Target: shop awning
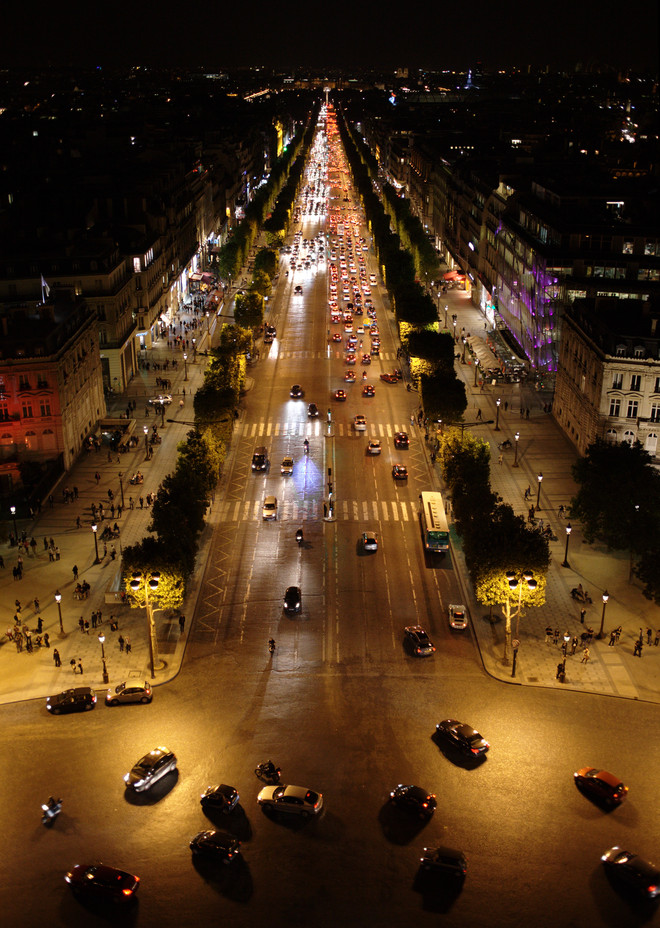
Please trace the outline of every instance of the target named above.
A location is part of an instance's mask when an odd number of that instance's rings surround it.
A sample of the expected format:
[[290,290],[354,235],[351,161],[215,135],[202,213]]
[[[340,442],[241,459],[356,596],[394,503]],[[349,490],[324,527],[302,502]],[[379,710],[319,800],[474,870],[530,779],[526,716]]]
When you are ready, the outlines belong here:
[[455,280],[464,275],[460,275],[457,270],[453,270],[448,272],[443,275],[443,279],[447,281],[451,281]]
[[201,281],[203,279],[203,275],[200,273],[194,273],[189,276],[189,280],[197,282]]
[[203,272],[201,276],[201,279],[208,283],[212,283],[214,279],[214,275],[208,272]]

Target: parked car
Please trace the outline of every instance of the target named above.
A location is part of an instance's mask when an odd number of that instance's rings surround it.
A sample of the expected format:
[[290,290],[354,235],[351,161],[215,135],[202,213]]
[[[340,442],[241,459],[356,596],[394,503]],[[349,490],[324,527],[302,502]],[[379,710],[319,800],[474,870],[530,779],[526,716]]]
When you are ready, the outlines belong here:
[[654,898],[660,895],[660,870],[652,863],[633,853],[615,846],[605,852],[601,857],[603,865],[613,878],[630,887],[636,892],[648,898]]
[[479,756],[487,752],[490,746],[480,733],[468,725],[453,719],[446,719],[436,725],[436,733],[444,738],[451,744],[470,756]]
[[153,697],[152,689],[147,680],[141,683],[125,682],[119,684],[115,687],[109,689],[104,700],[107,706],[114,706],[125,703],[140,703],[145,704],[151,702]]
[[207,830],[199,833],[192,838],[189,845],[194,854],[203,854],[227,864],[234,862],[240,855],[240,841],[232,835],[213,830]]
[[461,604],[449,604],[448,609],[449,623],[452,628],[457,629],[465,629],[468,625],[467,611],[465,606]]
[[429,656],[435,652],[435,647],[432,643],[426,631],[420,625],[404,627],[404,631],[408,645],[412,652],[416,656]]
[[323,797],[321,793],[297,786],[280,784],[267,786],[260,791],[257,798],[258,804],[275,811],[307,817],[319,814],[323,806]]
[[225,814],[229,814],[234,809],[240,799],[238,791],[234,787],[224,784],[214,786],[209,786],[200,797],[200,802],[203,808],[207,808],[220,811]]
[[462,880],[467,872],[467,859],[462,851],[442,846],[432,848],[423,848],[423,855],[420,859],[420,867],[424,872],[455,877]]
[[94,690],[89,687],[78,687],[68,689],[60,693],[47,698],[46,709],[53,714],[60,714],[84,711],[88,711],[94,708],[97,698]]
[[64,879],[71,886],[73,893],[116,902],[126,902],[130,901],[139,887],[140,878],[126,871],[109,866],[102,863],[94,864],[77,865],[65,874]]
[[141,758],[124,777],[126,787],[137,792],[142,792],[148,790],[166,775],[176,770],[177,764],[176,756],[165,747],[161,746],[153,750]]
[[390,792],[390,798],[393,804],[422,818],[430,818],[433,814],[437,805],[436,796],[427,792],[425,789],[414,785],[408,785],[400,784]]
[[592,767],[584,767],[574,773],[574,779],[577,787],[591,798],[612,807],[620,804],[626,797],[628,789],[619,778],[607,771]]

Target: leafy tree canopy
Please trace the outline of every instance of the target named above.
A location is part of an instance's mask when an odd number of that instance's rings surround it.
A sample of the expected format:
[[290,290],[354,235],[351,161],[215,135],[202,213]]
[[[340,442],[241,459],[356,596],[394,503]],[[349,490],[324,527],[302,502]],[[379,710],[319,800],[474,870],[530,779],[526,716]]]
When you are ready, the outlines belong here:
[[429,419],[446,423],[452,423],[460,420],[467,407],[467,399],[465,385],[462,381],[458,380],[453,370],[447,372],[440,370],[430,375],[422,374],[420,378],[420,385],[423,409]]
[[[179,564],[177,555],[157,539],[147,535],[142,541],[137,544],[124,549],[122,557],[122,582],[131,604],[135,608],[144,608],[146,604],[144,585],[145,578],[157,572],[160,576],[156,591],[149,590],[150,601],[155,609],[175,609],[180,607],[183,601],[185,592],[185,578]],[[130,586],[134,573],[140,573],[143,581],[136,592]]]

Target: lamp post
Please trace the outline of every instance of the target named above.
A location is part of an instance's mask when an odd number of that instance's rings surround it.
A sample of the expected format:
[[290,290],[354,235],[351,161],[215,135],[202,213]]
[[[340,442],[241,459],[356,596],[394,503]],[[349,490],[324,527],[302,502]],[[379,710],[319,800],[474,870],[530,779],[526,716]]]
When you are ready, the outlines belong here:
[[475,369],[474,384],[475,388],[478,384],[479,366],[479,360],[475,358]]
[[[519,620],[522,607],[522,598],[523,584],[526,584],[528,589],[532,591],[536,589],[537,583],[532,574],[529,570],[523,570],[519,574],[514,571],[507,571],[506,576],[511,594],[518,589],[518,603],[516,617],[516,641],[519,641]],[[509,650],[511,643],[511,614],[510,597],[506,614],[504,663],[508,665],[509,659]]]
[[123,483],[123,473],[119,472],[118,478],[119,477],[120,488],[121,500],[122,508],[126,507],[125,506],[124,492]]
[[543,475],[541,471],[537,476],[538,486],[537,497],[536,510],[538,511],[540,508],[540,501],[541,487]]
[[456,333],[457,319],[455,318],[453,319],[454,337],[454,342],[456,342]]
[[183,356],[184,362],[184,381],[188,381],[187,364],[187,355],[185,352]]
[[91,527],[93,535],[95,547],[95,557],[94,564],[99,564],[100,562],[98,547],[97,533],[98,527],[96,523],[92,523]]
[[148,431],[149,431],[147,426],[145,425],[143,427],[145,446],[145,450],[146,456],[148,459],[149,454]]
[[572,529],[570,522],[566,526],[566,537],[565,554],[564,559],[561,566],[568,568],[570,567],[568,560],[568,553],[569,541]]
[[105,637],[103,633],[99,633],[98,639],[101,645],[102,651],[102,655],[103,681],[104,685],[109,683],[109,674],[108,676],[106,661],[104,647]]
[[444,309],[445,317],[444,328],[447,329],[447,318],[448,308],[448,304],[445,304]]
[[499,425],[499,415],[501,402],[501,398],[498,397],[496,401],[496,416],[495,431],[499,431],[500,430]]
[[467,344],[466,339],[465,337],[462,338],[463,346],[461,360],[461,364],[465,364],[465,357]]
[[609,597],[607,590],[605,590],[602,595],[602,600],[603,604],[600,627],[598,635],[596,637],[601,640],[604,636],[604,623],[605,617],[606,607]]
[[152,680],[155,676],[155,668],[158,661],[158,649],[156,629],[153,613],[153,608],[149,596],[149,590],[154,591],[158,588],[160,577],[159,572],[153,572],[143,578],[142,574],[138,573],[133,574],[130,584],[132,590],[137,591],[143,587],[145,595],[145,605],[149,629],[149,640],[151,671]]
[[14,529],[14,534],[16,542],[18,542],[18,535],[16,519],[16,507],[11,505],[10,510],[12,516]]
[[58,589],[55,593],[55,600],[57,604],[59,617],[60,632],[64,634],[63,623],[61,608],[61,599],[62,597]]
[[196,356],[196,338],[192,337],[193,351],[193,361],[195,360]]
[[514,436],[515,442],[515,451],[513,467],[519,467],[518,458],[518,453],[520,433],[516,432]]

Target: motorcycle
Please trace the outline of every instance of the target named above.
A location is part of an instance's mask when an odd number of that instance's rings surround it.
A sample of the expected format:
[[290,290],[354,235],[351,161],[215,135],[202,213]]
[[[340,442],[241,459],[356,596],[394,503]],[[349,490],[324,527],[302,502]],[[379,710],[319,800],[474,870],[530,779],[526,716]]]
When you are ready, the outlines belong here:
[[309,443],[308,439],[305,439],[303,445],[304,443],[304,453],[307,454],[309,453]]
[[298,544],[299,548],[303,543],[303,530],[299,528],[296,532],[296,540]]
[[266,782],[273,783],[279,783],[281,774],[281,768],[275,766],[274,762],[270,761],[259,764],[255,769],[255,775],[260,779]]
[[498,447],[501,452],[502,451],[506,450],[510,450],[512,446],[512,444],[511,440],[507,439],[498,444]]
[[557,541],[558,539],[556,535],[552,531],[550,527],[547,527],[539,533],[545,538],[552,541]]
[[61,811],[62,807],[62,800],[49,797],[48,801],[41,806],[43,811],[42,824],[47,825],[54,821]]
[[585,591],[580,587],[571,589],[571,595],[573,599],[579,602],[587,603],[591,604],[592,600],[587,591]]

